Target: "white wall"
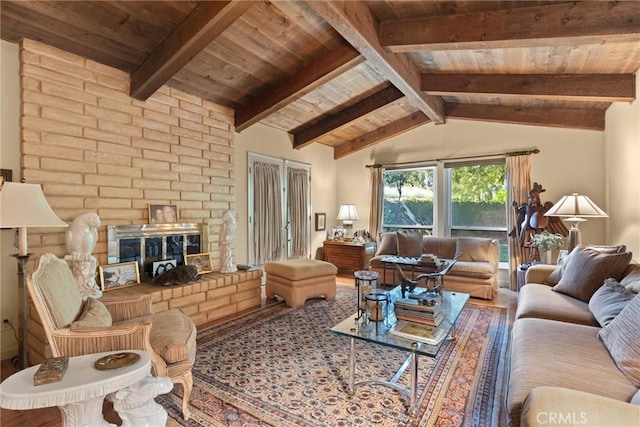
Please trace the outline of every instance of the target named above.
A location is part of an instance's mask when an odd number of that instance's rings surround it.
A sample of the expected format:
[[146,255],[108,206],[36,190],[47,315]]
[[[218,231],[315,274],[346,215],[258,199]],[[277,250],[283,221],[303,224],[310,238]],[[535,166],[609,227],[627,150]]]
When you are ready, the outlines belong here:
[[[294,150],[289,135],[279,130],[260,124],[256,124],[240,133],[235,134],[235,153],[236,205],[238,216],[238,228],[235,246],[235,258],[238,263],[246,263],[248,259],[248,224],[247,220],[248,188],[248,152],[254,152],[271,156],[310,164],[312,169],[311,191],[312,203],[312,230],[315,230],[314,213],[323,212],[327,214],[327,227],[330,228],[333,219],[337,216],[336,186],[336,163],[333,159],[333,149],[320,144],[313,144],[300,150]],[[315,254],[325,240],[326,232],[320,232],[312,231],[312,258]]]
[[[389,163],[449,158],[507,152],[538,148],[542,152],[533,156],[532,181],[542,184],[546,191],[540,196],[543,202],[550,201],[554,203],[562,196],[574,192],[586,194],[601,207],[605,207],[604,154],[604,137],[602,132],[455,120],[448,120],[445,125],[428,124],[392,139],[339,160],[337,182],[349,184],[337,188],[338,201],[350,200],[356,204],[363,225],[368,224],[369,177],[368,170],[363,165],[376,163],[389,164]],[[581,224],[583,243],[605,243],[605,220],[594,219]]]
[[[13,181],[20,182],[20,130],[19,126],[20,104],[19,55],[19,45],[0,40],[0,168],[13,170]],[[17,261],[10,255],[18,252],[13,249],[14,230],[2,230],[0,248],[0,283],[17,283]],[[0,322],[6,318],[11,318],[12,322],[17,329],[18,326],[17,311],[18,301],[17,286],[3,286],[0,290]],[[16,353],[18,344],[14,337],[13,332],[9,329],[2,332],[0,339],[0,358],[5,359]]]
[[610,216],[607,229],[607,239],[609,244],[624,243],[632,251],[636,260],[640,260],[640,100],[640,73],[636,73],[636,99],[632,104],[617,103],[611,106],[606,112],[605,143],[605,170],[607,194],[607,203],[603,208]]

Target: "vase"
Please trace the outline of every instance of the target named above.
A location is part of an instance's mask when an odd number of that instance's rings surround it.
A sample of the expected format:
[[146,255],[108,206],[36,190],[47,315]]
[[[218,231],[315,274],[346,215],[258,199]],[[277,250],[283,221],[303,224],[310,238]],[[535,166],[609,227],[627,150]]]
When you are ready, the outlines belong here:
[[541,258],[541,262],[542,262],[545,264],[553,264],[552,252],[554,252],[551,250],[548,250],[544,251],[540,251]]

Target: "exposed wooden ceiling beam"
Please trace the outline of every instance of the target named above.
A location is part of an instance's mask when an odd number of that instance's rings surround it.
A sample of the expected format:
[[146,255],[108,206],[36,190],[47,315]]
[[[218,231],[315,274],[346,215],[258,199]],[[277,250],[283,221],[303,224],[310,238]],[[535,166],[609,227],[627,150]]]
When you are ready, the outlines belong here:
[[384,141],[427,123],[432,122],[429,118],[421,112],[417,112],[400,119],[344,143],[334,148],[334,159],[336,160],[347,156],[355,152]]
[[308,63],[305,67],[247,105],[236,110],[236,131],[241,131],[259,121],[331,80],[348,70],[365,61],[358,51],[349,44],[345,42],[327,54],[317,58]]
[[446,109],[448,118],[528,125],[534,125],[565,128],[573,128],[604,131],[605,110],[564,108],[560,109],[533,107],[521,107],[472,104],[455,104],[449,103]]
[[392,52],[407,52],[423,50],[468,49],[527,47],[546,45],[575,44],[595,44],[612,41],[627,41],[640,40],[640,2],[636,1],[607,2],[603,1],[588,1],[474,13],[413,19],[392,20],[380,22],[380,44]]
[[202,1],[194,9],[162,42],[131,76],[130,93],[132,97],[144,101],[166,82],[204,48],[216,38],[238,18],[256,2],[250,1],[238,0],[236,1]]
[[559,75],[537,74],[423,74],[421,89],[434,95],[485,94],[507,95],[517,97],[541,99],[572,100],[602,102],[632,102],[635,98],[635,76],[631,74],[563,74]]
[[435,122],[440,124],[445,122],[444,109],[444,102],[440,97],[432,96],[420,91],[420,73],[417,67],[408,57],[386,51],[380,44],[378,36],[379,30],[379,23],[369,8],[363,2],[347,1],[316,1],[310,0],[306,3],[314,10],[366,58],[371,64],[376,69],[405,95],[412,105],[423,112]]
[[298,130],[294,130],[293,145],[293,149],[300,149],[317,139],[348,124],[365,115],[373,112],[404,96],[395,86],[389,86],[348,107],[342,109],[328,116],[311,126]]

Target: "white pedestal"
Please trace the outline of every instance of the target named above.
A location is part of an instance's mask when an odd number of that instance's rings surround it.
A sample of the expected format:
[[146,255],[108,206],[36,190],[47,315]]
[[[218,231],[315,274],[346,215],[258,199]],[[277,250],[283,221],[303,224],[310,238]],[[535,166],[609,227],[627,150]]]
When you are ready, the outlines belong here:
[[[56,406],[61,410],[63,426],[72,427],[115,426],[103,420],[102,411],[102,406],[104,398],[107,394],[128,388],[150,377],[151,365],[149,354],[143,351],[130,350],[141,355],[139,360],[132,365],[111,370],[98,370],[94,368],[94,362],[100,358],[118,352],[107,352],[69,358],[69,366],[62,380],[55,383],[38,386],[33,386],[33,377],[40,365],[33,366],[16,373],[5,380],[0,386],[0,407],[15,410],[24,410]],[[153,400],[154,396],[149,399]]]

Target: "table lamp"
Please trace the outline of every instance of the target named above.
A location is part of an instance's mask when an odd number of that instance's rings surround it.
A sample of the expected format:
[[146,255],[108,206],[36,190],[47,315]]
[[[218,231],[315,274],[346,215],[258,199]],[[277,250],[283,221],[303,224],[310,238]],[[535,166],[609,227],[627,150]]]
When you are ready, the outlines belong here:
[[2,185],[0,192],[0,228],[18,228],[18,254],[14,256],[18,259],[19,274],[22,286],[22,321],[19,364],[22,369],[28,367],[27,350],[27,340],[28,300],[26,282],[26,273],[28,260],[30,256],[27,247],[27,228],[50,227],[67,227],[68,225],[57,216],[47,202],[39,184],[32,184],[7,182]]
[[359,218],[354,204],[341,204],[338,215],[337,220],[343,221],[343,227],[345,228],[347,236],[349,235],[349,231],[353,226],[353,220],[359,220]]
[[577,245],[581,243],[581,233],[578,227],[579,223],[587,220],[582,217],[608,217],[608,215],[586,196],[575,193],[571,193],[573,194],[564,196],[555,204],[551,208],[545,212],[544,216],[557,216],[570,223],[572,228],[569,231],[569,242],[568,249],[570,253]]

